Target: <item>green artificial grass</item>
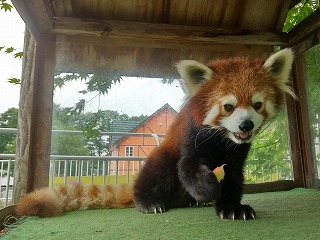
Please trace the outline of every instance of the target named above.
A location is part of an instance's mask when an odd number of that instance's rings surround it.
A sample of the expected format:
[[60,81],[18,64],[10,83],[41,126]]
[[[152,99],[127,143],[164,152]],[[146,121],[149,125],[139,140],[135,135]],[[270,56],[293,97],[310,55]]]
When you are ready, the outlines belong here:
[[320,235],[320,190],[295,189],[287,192],[262,193],[245,195],[243,202],[251,205],[257,211],[257,220],[239,221],[221,220],[216,216],[212,207],[199,207],[179,209],[174,209],[162,214],[143,214],[133,209],[109,209],[80,211],[67,213],[62,216],[52,218],[42,219],[32,217],[24,219],[17,227],[10,230],[3,236],[3,240],[10,239],[80,239],[150,239],[154,240],[163,239],[238,239],[264,239],[319,239]]

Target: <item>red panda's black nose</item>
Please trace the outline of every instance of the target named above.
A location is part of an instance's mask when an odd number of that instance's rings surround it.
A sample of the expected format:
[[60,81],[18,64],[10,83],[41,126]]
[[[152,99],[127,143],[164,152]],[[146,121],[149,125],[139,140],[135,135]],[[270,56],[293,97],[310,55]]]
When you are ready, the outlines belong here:
[[239,129],[244,132],[250,132],[254,127],[254,123],[250,120],[246,120],[244,121],[239,125]]

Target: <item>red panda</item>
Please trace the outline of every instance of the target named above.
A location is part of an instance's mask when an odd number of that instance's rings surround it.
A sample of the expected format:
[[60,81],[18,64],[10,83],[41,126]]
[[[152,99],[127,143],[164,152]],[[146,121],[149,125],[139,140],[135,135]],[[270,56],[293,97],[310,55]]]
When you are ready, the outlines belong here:
[[[182,109],[171,126],[164,141],[149,156],[139,174],[133,186],[85,186],[78,184],[50,189],[46,188],[35,191],[24,196],[14,210],[17,216],[30,215],[45,217],[56,216],[68,211],[80,209],[115,208],[133,207],[144,213],[162,213],[171,208],[184,207],[200,203],[213,203],[217,214],[222,219],[256,219],[256,214],[252,207],[241,204],[243,179],[243,168],[251,143],[263,125],[275,116],[283,104],[285,92],[295,97],[292,90],[287,85],[293,59],[293,52],[289,49],[284,49],[272,55],[265,61],[261,59],[250,60],[246,58],[238,58],[214,60],[207,65],[191,60],[180,61],[177,65],[177,69],[182,78],[182,86],[187,94],[187,99]],[[221,182],[218,181],[212,170],[224,164],[225,176]]]

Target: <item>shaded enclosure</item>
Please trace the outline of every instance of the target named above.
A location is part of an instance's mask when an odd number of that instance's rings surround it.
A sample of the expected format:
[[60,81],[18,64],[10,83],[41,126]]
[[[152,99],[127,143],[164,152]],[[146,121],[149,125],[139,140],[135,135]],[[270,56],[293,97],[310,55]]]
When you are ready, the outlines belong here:
[[283,26],[290,9],[302,2],[294,0],[282,0],[209,1],[187,0],[183,1],[173,0],[112,0],[108,1],[94,0],[61,1],[57,0],[11,0],[26,24],[28,30],[25,37],[25,55],[23,69],[16,156],[14,196],[16,202],[26,192],[48,185],[52,119],[54,75],[61,73],[87,73],[111,74],[120,76],[153,77],[173,79],[178,77],[174,64],[183,59],[193,59],[205,63],[211,59],[231,56],[266,57],[277,49],[292,46],[296,56],[292,76],[292,85],[298,97],[297,101],[291,98],[287,98],[287,105],[289,150],[292,159],[293,177],[286,181],[280,181],[265,185],[249,185],[247,191],[260,191],[286,189],[297,187],[319,187],[319,177],[317,173],[314,143],[310,126],[306,67],[304,57],[306,51],[319,43],[320,23],[320,10],[316,10],[287,32],[283,32]]

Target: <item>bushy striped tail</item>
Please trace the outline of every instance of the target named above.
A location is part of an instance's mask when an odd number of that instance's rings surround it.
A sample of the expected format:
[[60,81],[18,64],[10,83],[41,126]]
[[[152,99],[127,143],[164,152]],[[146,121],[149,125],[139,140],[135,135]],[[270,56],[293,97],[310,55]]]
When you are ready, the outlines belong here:
[[70,211],[91,209],[114,208],[125,208],[134,207],[133,196],[133,185],[108,185],[102,186],[92,185],[72,184],[70,185],[64,185],[54,188],[45,188],[34,191],[24,196],[15,208],[15,212],[16,216],[30,216],[49,217],[61,215],[65,212]]

